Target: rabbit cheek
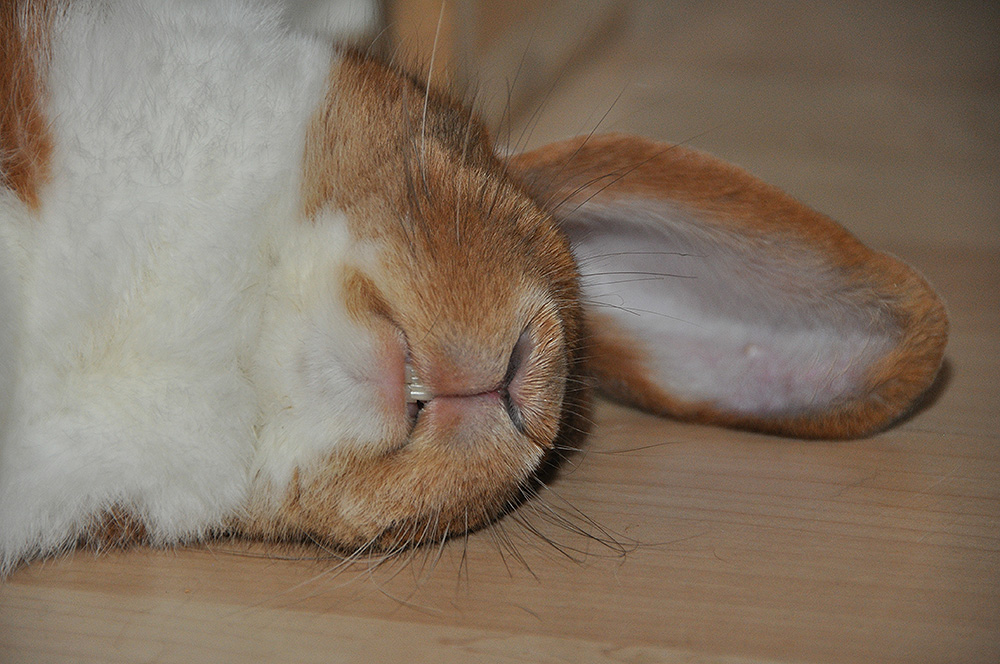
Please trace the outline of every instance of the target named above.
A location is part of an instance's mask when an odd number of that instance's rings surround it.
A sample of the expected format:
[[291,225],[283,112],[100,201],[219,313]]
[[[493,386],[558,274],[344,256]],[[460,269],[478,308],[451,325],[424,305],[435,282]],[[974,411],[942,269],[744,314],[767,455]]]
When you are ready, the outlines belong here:
[[359,364],[356,368],[358,381],[371,386],[376,397],[377,405],[386,420],[396,421],[402,418],[408,420],[412,417],[407,413],[406,400],[406,364],[407,348],[405,336],[391,320],[390,309],[371,281],[352,266],[345,271],[342,290],[347,316],[372,339],[370,360]]
[[353,312],[343,262],[324,253],[348,253],[347,243],[337,252],[337,234],[316,226],[300,227],[301,242],[293,239],[280,257],[271,280],[258,351],[253,364],[253,381],[257,387],[262,411],[257,430],[257,448],[254,462],[255,492],[278,501],[284,492],[292,492],[294,474],[318,467],[335,452],[352,454],[364,459],[389,452],[405,442],[411,428],[404,397],[405,346],[400,331],[385,318]]

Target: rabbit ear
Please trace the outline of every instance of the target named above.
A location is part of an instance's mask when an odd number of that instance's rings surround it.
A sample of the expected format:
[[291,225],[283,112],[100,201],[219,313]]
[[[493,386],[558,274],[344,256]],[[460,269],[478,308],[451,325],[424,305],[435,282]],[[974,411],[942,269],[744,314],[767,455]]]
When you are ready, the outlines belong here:
[[536,201],[558,219],[569,239],[580,268],[589,335],[590,367],[604,393],[655,412],[691,419],[805,437],[854,437],[880,429],[906,413],[933,381],[941,362],[949,325],[943,304],[923,279],[900,261],[867,248],[840,226],[738,168],[692,150],[628,136],[610,135],[574,139],[511,158],[510,167]]

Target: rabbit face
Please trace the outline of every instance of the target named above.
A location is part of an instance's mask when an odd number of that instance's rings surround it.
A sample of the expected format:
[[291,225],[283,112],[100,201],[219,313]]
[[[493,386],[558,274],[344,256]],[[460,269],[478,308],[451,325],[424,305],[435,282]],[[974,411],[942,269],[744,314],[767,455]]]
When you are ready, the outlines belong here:
[[306,168],[320,180],[305,187],[328,193],[278,250],[254,383],[270,387],[262,399],[269,414],[259,434],[258,505],[251,511],[268,515],[251,527],[288,534],[305,534],[343,547],[393,547],[462,532],[496,517],[520,501],[524,485],[567,429],[576,430],[583,400],[578,356],[581,319],[576,269],[567,243],[551,219],[509,178],[474,118],[435,99],[428,104],[428,122],[422,120],[422,91],[370,62],[350,56],[339,66],[331,115],[365,106],[369,85],[382,91],[383,110],[355,134],[341,128],[351,120],[337,120],[329,133],[314,125],[306,164],[323,161],[329,153],[356,155],[336,162],[336,169]]

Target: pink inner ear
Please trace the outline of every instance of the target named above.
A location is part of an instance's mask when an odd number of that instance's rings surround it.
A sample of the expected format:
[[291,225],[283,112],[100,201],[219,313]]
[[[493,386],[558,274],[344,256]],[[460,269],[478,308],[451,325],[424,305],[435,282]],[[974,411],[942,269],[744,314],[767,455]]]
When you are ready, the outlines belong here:
[[842,269],[823,257],[818,249],[786,235],[758,235],[746,229],[734,230],[696,218],[694,213],[662,201],[618,201],[612,207],[592,201],[579,209],[564,224],[580,266],[586,303],[594,313],[610,317],[640,348],[649,361],[649,377],[666,392],[688,403],[707,403],[724,412],[770,416],[822,411],[865,391],[869,368],[894,348],[902,332],[888,308],[880,305],[871,293],[850,285]]

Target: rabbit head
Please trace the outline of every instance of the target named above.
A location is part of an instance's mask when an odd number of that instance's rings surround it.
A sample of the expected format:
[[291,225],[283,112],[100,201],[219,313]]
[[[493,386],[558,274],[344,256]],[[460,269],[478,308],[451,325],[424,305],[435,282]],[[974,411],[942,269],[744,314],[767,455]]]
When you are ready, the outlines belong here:
[[314,119],[307,141],[303,217],[277,248],[254,383],[269,391],[262,401],[268,414],[260,431],[251,530],[271,535],[310,535],[345,547],[391,547],[464,532],[515,506],[539,464],[560,442],[582,433],[587,392],[581,366],[582,317],[576,268],[566,238],[497,157],[481,124],[459,105],[376,61],[350,54],[337,68],[328,103]]
[[545,457],[574,445],[585,430],[592,382],[609,395],[660,414],[799,436],[842,437],[863,435],[893,422],[926,389],[940,363],[947,322],[941,305],[924,281],[899,262],[866,248],[836,224],[738,169],[691,150],[626,136],[580,138],[505,160],[498,157],[481,123],[458,104],[411,77],[363,56],[349,55],[339,66],[328,102],[312,123],[306,156],[305,218],[278,252],[265,337],[260,345],[256,384],[269,387],[270,416],[260,433],[252,517],[240,526],[255,535],[308,536],[345,548],[391,548],[437,539],[478,527],[517,505]]

